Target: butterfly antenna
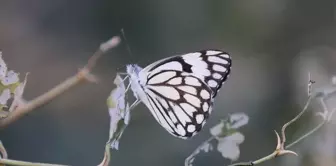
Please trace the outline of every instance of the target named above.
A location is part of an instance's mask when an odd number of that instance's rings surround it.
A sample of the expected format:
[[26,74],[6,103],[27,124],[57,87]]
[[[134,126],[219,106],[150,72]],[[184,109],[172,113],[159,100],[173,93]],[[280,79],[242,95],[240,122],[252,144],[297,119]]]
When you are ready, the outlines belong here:
[[[126,44],[126,46],[128,53],[132,56],[133,56],[132,52],[127,40],[123,27],[121,30],[122,39],[123,38]],[[116,69],[118,70],[122,68],[125,68],[125,66],[121,67]],[[122,74],[124,74],[123,72]]]
[[122,36],[125,41],[128,52],[131,56],[133,56],[132,53],[131,49],[128,43],[125,33],[123,28],[122,27],[121,32]]

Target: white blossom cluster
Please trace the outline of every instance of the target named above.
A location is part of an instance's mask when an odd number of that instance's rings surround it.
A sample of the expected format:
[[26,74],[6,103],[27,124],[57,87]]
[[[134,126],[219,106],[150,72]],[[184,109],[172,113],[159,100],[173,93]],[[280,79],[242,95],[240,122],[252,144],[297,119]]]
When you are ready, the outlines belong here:
[[26,82],[26,78],[23,82],[20,82],[19,75],[19,73],[17,73],[12,70],[8,70],[7,64],[5,62],[2,57],[1,51],[0,53],[0,118],[4,118],[7,114],[15,109],[23,100],[22,101],[22,96]]

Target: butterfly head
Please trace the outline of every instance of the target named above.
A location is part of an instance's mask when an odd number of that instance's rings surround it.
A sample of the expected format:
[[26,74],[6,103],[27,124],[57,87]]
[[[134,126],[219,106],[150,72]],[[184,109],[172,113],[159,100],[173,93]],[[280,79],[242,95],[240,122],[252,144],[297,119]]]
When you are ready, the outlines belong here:
[[142,82],[139,76],[140,72],[142,69],[141,67],[135,64],[130,64],[126,66],[126,70],[129,77],[129,78],[131,84],[131,88],[136,98],[141,98],[139,97],[144,96],[146,95],[142,89],[141,82],[142,84]]
[[139,73],[142,69],[141,67],[136,64],[130,64],[126,66],[126,70],[129,75],[138,75]]
[[130,64],[126,66],[126,70],[128,75],[129,75],[131,80],[138,83],[139,84],[145,84],[143,83],[147,80],[142,80],[140,79],[141,75],[142,68],[139,65],[135,64]]

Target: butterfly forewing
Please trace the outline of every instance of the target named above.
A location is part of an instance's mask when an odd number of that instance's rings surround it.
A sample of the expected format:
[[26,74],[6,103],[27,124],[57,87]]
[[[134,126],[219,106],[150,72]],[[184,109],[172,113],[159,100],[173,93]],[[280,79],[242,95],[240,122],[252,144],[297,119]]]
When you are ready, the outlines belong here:
[[172,70],[161,70],[161,71],[151,76],[148,80],[145,91],[148,96],[151,106],[155,113],[156,118],[161,125],[174,135],[183,138],[188,138],[200,131],[206,120],[208,118],[212,108],[213,99],[211,95],[212,91],[202,80],[192,75],[185,75],[184,72]]
[[162,70],[173,70],[180,71],[194,75],[200,79],[210,87],[213,92],[213,96],[215,96],[230,73],[231,69],[232,62],[231,58],[228,53],[222,51],[214,50],[205,50],[197,52],[190,53],[178,56],[171,57],[161,60],[150,65],[144,69],[149,75],[149,77],[156,74]]

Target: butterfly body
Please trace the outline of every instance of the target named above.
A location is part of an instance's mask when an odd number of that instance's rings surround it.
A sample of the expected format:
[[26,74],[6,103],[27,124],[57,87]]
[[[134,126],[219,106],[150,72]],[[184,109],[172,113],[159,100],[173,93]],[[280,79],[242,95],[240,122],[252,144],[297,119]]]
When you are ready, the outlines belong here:
[[146,94],[143,87],[145,86],[145,83],[142,81],[141,80],[142,76],[141,78],[140,75],[139,75],[143,68],[135,64],[129,64],[131,65],[127,65],[127,72],[130,78],[130,80],[131,88],[133,92],[135,97],[141,101],[149,108],[151,107],[149,104],[148,97],[147,99]]
[[160,60],[149,65],[143,69],[137,65],[127,65],[127,72],[130,78],[131,88],[135,96],[146,105],[160,125],[164,127],[170,134],[185,139],[193,136],[200,131],[211,113],[214,99],[223,82],[226,80],[231,69],[231,60],[229,55],[225,52],[214,50],[206,50],[167,58]]

